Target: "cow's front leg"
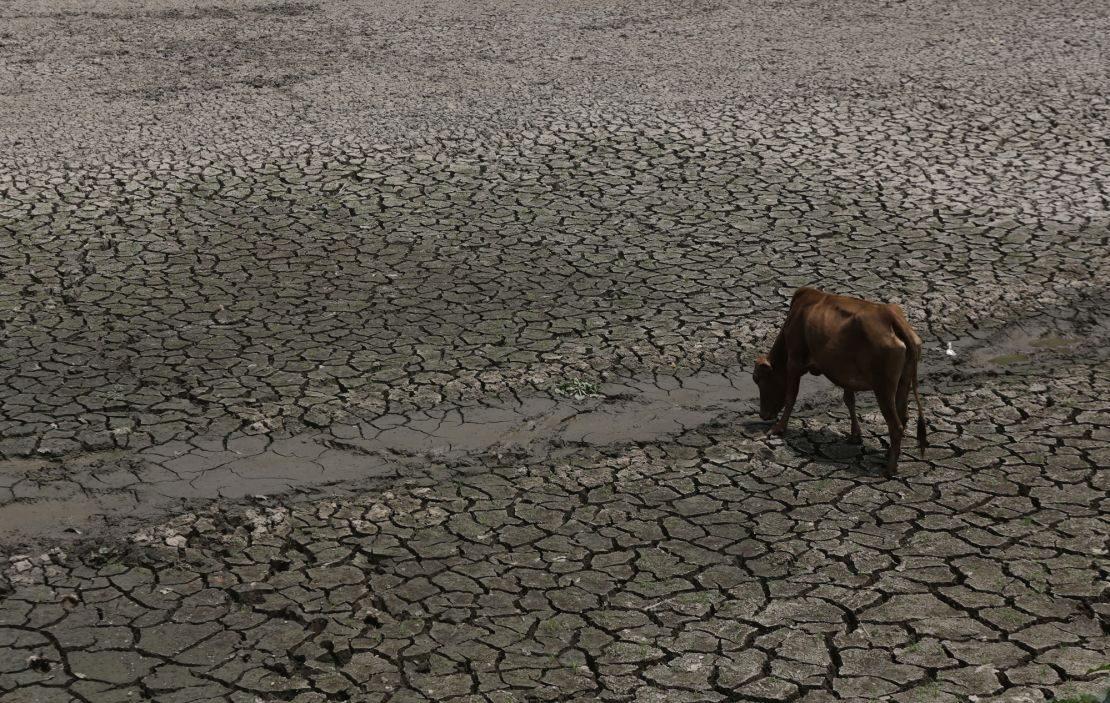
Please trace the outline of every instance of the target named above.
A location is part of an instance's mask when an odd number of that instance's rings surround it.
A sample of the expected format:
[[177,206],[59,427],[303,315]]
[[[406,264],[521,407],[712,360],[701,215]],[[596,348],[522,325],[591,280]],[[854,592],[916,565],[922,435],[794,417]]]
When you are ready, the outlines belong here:
[[803,370],[788,363],[786,374],[786,388],[783,413],[778,422],[770,428],[769,434],[780,434],[784,432],[790,417],[797,398],[801,378],[803,374]]
[[861,429],[857,418],[854,391],[848,390],[844,390],[844,401],[850,413],[851,425],[850,434],[847,441],[852,444],[862,444],[862,438]]

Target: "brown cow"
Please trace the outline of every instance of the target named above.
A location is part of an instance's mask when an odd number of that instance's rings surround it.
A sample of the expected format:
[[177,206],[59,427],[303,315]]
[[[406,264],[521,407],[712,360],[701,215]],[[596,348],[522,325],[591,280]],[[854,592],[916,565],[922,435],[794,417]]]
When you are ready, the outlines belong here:
[[890,444],[887,455],[886,476],[892,476],[896,469],[904,430],[908,420],[907,406],[909,390],[913,389],[918,411],[917,439],[922,452],[926,446],[926,429],[917,388],[917,369],[923,345],[898,305],[875,303],[804,287],[795,291],[785,323],[768,355],[757,357],[753,377],[760,391],[760,417],[769,422],[783,410],[782,417],[768,432],[778,434],[785,430],[797,397],[801,377],[806,373],[825,375],[835,384],[844,389],[844,399],[851,417],[851,442],[862,442],[855,410],[855,392],[873,390],[889,430]]

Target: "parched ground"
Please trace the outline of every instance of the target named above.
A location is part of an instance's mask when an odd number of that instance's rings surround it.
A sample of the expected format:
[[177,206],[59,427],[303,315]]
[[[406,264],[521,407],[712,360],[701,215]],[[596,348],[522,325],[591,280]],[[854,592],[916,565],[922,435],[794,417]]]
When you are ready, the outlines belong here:
[[[651,701],[1031,702],[1105,694],[1110,685],[1110,100],[1110,10],[1103,2],[355,3],[0,2],[0,702]],[[921,381],[930,448],[907,447],[897,477],[882,479],[883,422],[864,396],[865,446],[848,445],[846,411],[827,381],[810,378],[791,432],[770,440],[754,412],[750,362],[768,347],[794,287],[804,284],[901,303],[927,345]]]

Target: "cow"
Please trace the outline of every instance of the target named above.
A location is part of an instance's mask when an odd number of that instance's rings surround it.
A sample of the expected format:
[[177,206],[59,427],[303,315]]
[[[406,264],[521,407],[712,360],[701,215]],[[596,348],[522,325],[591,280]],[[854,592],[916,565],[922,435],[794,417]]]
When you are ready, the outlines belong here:
[[855,410],[855,392],[873,390],[890,432],[885,475],[891,478],[896,471],[903,433],[908,422],[908,391],[913,390],[918,412],[917,437],[920,450],[926,449],[926,428],[917,387],[917,368],[921,357],[922,343],[898,305],[871,302],[804,287],[794,293],[786,320],[769,353],[756,358],[753,379],[759,390],[761,419],[770,421],[783,414],[768,432],[779,435],[785,430],[797,397],[801,377],[806,373],[826,376],[844,391],[844,400],[851,417],[850,441],[857,444],[863,441]]

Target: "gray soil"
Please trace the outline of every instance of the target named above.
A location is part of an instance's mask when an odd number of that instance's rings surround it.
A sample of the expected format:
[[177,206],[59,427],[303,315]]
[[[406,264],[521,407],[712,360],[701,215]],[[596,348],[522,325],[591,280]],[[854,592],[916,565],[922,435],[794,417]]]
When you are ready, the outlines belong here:
[[[436,701],[500,703],[511,701],[1036,701],[1105,691],[1110,682],[1110,411],[1110,61],[1110,8],[1099,2],[886,2],[622,3],[0,2],[0,703],[72,701]],[[772,440],[756,417],[750,363],[767,348],[799,284],[900,303],[927,344],[921,382],[930,448],[906,447],[897,477],[880,477],[885,430],[870,396],[861,396],[864,446],[850,445],[839,392],[811,377],[790,432]]]

